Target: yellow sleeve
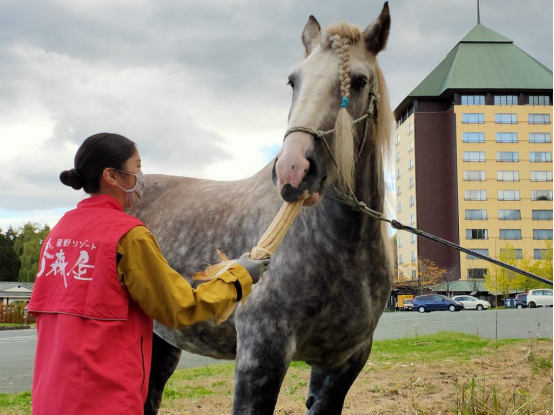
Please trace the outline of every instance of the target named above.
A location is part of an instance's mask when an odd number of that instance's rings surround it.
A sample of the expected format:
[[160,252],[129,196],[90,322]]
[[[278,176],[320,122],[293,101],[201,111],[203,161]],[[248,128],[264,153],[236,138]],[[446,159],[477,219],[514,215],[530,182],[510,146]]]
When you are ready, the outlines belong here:
[[[171,268],[163,256],[154,236],[144,226],[137,226],[125,234],[120,240],[117,247],[118,259],[118,272],[121,284],[125,286],[133,300],[138,303],[146,314],[163,324],[171,328],[175,328],[191,325],[204,320],[213,319],[237,301],[237,291],[241,288],[243,299],[252,292],[252,280],[245,268],[240,265],[236,264],[218,278],[202,284],[196,290],[177,272]],[[240,286],[235,286],[236,280]]]

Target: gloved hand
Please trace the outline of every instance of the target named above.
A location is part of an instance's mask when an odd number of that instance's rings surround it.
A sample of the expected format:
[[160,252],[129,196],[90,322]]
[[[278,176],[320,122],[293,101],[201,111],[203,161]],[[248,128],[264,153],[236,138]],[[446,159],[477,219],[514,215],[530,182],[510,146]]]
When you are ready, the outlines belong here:
[[252,279],[254,284],[258,282],[264,272],[268,270],[271,258],[266,258],[258,260],[251,259],[249,253],[244,253],[238,260],[237,258],[237,263],[243,266],[247,271],[250,275]]

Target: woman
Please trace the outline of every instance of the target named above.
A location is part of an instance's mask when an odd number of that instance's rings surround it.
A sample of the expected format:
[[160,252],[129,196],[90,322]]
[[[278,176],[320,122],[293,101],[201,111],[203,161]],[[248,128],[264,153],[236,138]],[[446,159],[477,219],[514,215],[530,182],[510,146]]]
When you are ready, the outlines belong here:
[[122,211],[140,201],[145,183],[140,157],[135,144],[125,137],[115,134],[101,133],[87,138],[78,150],[75,159],[75,168],[60,174],[60,182],[77,190],[82,189],[92,196],[80,202],[77,208],[66,213],[52,230],[44,242],[36,282],[28,309],[37,316],[38,339],[33,380],[33,414],[140,414],[147,395],[151,356],[153,318],[171,328],[190,325],[217,316],[234,303],[247,296],[269,264],[269,260],[252,260],[246,253],[224,274],[193,289],[182,276],[169,267],[158,246],[155,238],[140,220]]

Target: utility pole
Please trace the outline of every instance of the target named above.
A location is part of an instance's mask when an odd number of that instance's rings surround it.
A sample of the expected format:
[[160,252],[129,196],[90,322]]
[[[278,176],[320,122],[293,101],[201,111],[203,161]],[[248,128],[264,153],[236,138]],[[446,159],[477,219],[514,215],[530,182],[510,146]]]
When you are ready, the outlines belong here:
[[480,24],[480,7],[479,0],[477,0],[477,23]]

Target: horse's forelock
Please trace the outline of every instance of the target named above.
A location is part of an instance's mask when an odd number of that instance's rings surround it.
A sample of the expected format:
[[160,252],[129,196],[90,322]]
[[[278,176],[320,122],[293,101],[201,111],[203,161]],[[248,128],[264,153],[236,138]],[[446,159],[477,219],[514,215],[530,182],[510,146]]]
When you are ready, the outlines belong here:
[[359,42],[362,37],[362,33],[359,28],[356,27],[343,22],[342,22],[329,27],[325,30],[325,35],[321,37],[322,48],[326,49],[331,47],[332,41],[329,39],[336,35],[337,35],[343,39],[348,39],[350,44],[354,45]]

